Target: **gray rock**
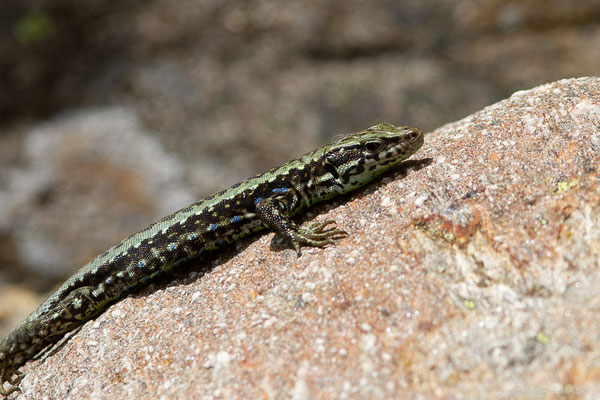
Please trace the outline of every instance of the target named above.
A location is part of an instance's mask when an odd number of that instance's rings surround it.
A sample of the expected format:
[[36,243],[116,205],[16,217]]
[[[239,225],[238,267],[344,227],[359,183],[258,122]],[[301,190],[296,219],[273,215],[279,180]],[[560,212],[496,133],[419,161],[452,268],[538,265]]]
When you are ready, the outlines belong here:
[[0,232],[10,232],[21,266],[39,276],[68,276],[106,248],[143,226],[192,202],[194,198],[184,180],[186,171],[179,160],[166,152],[154,134],[143,129],[135,115],[128,108],[112,108],[83,110],[67,114],[35,127],[24,133],[21,165],[4,170],[6,185],[0,189]]

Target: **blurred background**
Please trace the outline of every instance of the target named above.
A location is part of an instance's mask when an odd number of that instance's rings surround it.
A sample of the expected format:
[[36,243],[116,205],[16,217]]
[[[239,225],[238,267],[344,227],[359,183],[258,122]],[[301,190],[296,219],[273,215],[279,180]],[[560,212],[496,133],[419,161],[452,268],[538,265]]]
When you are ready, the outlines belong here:
[[456,120],[523,89],[564,78],[599,74],[600,65],[600,0],[409,0],[401,1],[379,0],[288,1],[280,0],[151,0],[143,1],[3,0],[0,4],[0,336],[19,322],[56,286],[104,249],[162,216],[240,180],[280,164],[326,142],[336,134],[353,132],[380,122],[418,126],[427,132]]

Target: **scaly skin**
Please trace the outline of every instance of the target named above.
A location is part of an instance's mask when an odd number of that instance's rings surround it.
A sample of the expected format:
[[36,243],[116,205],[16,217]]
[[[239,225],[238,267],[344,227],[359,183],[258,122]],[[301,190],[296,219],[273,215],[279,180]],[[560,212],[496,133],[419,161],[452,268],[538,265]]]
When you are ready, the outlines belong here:
[[342,230],[336,228],[333,220],[310,224],[305,228],[296,226],[291,217],[306,208],[318,203],[352,191],[370,182],[382,173],[410,156],[423,145],[423,133],[415,128],[379,124],[360,132],[346,136],[276,168],[223,190],[166,217],[125,239],[95,258],[73,275],[24,321],[0,342],[0,395],[7,397],[18,390],[23,375],[18,369],[48,346],[56,343],[66,334],[102,313],[107,307],[160,275],[173,269],[187,261],[224,246],[263,229],[273,230],[293,246],[299,257],[301,245],[322,247],[334,243],[334,239],[347,234]]

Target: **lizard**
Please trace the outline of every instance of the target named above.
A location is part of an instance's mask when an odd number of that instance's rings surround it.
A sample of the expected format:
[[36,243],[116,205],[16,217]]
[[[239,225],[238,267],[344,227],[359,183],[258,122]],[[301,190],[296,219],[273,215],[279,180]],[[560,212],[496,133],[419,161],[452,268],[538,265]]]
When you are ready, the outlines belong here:
[[346,235],[345,231],[337,228],[334,219],[311,223],[306,227],[297,226],[291,218],[306,208],[362,187],[390,168],[397,165],[417,151],[424,142],[423,131],[412,127],[398,127],[384,122],[361,131],[344,136],[285,164],[234,185],[163,218],[118,243],[93,259],[67,280],[19,325],[0,341],[0,395],[7,399],[12,393],[21,391],[19,384],[24,377],[19,368],[59,341],[67,334],[104,312],[109,306],[158,277],[176,268],[186,262],[223,247],[260,230],[270,229],[280,236],[301,256],[301,246],[323,247]]

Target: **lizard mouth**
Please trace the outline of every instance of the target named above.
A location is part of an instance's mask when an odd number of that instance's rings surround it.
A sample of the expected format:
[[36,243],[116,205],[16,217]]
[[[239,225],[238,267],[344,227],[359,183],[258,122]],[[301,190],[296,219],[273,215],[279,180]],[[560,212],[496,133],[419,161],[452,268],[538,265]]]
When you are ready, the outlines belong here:
[[400,138],[398,143],[379,154],[379,160],[375,162],[377,165],[384,166],[396,164],[404,160],[417,151],[424,143],[424,135],[422,131],[416,128],[410,128],[403,138]]

